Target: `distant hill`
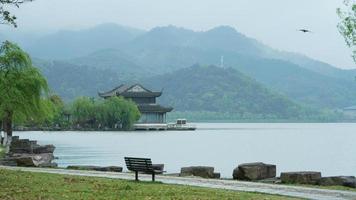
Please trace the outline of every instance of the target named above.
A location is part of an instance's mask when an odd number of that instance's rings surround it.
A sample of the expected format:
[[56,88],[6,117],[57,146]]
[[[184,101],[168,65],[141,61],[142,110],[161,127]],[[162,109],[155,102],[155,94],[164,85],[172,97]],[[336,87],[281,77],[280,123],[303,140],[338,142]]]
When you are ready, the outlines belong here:
[[38,66],[46,77],[51,88],[53,92],[60,95],[64,100],[68,101],[73,99],[79,96],[87,96],[96,97],[98,91],[102,91],[108,88],[115,87],[118,82],[123,82],[126,80],[116,71],[108,69],[99,69],[86,66],[80,66],[60,61],[55,61],[51,62],[34,59],[34,65]]
[[139,65],[133,62],[131,57],[125,53],[119,50],[115,49],[107,49],[92,53],[86,56],[81,57],[65,61],[71,63],[75,65],[83,65],[87,67],[95,68],[104,70],[109,69],[119,74],[124,78],[128,80],[134,79],[138,77],[146,76],[150,76],[156,74],[155,72],[148,69],[141,65]]
[[56,60],[61,59],[66,59],[84,56],[99,50],[110,48],[119,48],[124,43],[131,40],[136,37],[144,33],[144,31],[132,28],[120,26],[115,24],[103,24],[92,28],[76,31],[60,31],[56,33],[45,36],[38,39],[32,44],[25,47],[29,52],[32,56],[44,59]]
[[225,69],[213,66],[202,66],[196,65],[191,67],[179,70],[172,73],[153,77],[144,81],[144,84],[157,90],[164,89],[164,93],[159,100],[162,104],[174,106],[175,111],[189,111],[198,112],[203,111],[223,113],[230,113],[239,114],[242,118],[255,117],[257,116],[267,118],[298,118],[303,116],[305,111],[302,107],[285,97],[268,89],[254,80],[231,68]]
[[[29,49],[32,55],[35,55],[42,59],[54,59],[62,58],[62,63],[70,63],[75,66],[81,66],[82,73],[100,73],[99,70],[112,71],[120,75],[120,79],[125,81],[140,80],[156,75],[168,73],[191,66],[197,63],[204,65],[220,65],[222,56],[224,60],[224,66],[236,69],[269,88],[280,93],[301,104],[321,108],[341,108],[352,105],[356,105],[356,84],[354,80],[356,70],[342,70],[325,63],[311,59],[303,55],[275,50],[261,43],[238,32],[233,28],[226,26],[217,27],[207,31],[198,32],[172,26],[154,28],[147,32],[110,24],[79,31],[63,31],[41,38]],[[63,76],[63,81],[70,81],[68,77]],[[101,85],[108,80],[103,79]],[[92,71],[83,72],[88,69]]]

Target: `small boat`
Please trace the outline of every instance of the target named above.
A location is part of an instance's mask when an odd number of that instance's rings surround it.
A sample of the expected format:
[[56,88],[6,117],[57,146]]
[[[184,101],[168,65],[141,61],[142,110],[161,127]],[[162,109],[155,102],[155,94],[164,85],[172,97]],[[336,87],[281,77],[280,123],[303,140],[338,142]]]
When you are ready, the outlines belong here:
[[176,123],[168,123],[167,126],[167,130],[171,130],[188,131],[192,131],[196,130],[196,126],[191,124],[188,124],[186,119],[177,119]]

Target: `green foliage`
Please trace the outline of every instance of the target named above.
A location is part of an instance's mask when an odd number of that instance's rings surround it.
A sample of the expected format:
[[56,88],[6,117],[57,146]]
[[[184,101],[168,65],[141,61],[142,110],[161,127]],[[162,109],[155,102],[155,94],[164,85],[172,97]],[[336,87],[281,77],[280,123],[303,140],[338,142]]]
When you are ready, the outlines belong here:
[[353,52],[353,58],[355,62],[356,60],[356,2],[353,0],[344,0],[345,9],[337,8],[337,12],[341,20],[341,21],[338,25],[339,32],[343,35],[346,43],[352,50]]
[[167,75],[158,76],[147,80],[145,84],[157,89],[164,88],[164,95],[159,99],[162,104],[174,106],[174,111],[202,113],[213,113],[204,117],[207,117],[219,113],[215,119],[226,117],[226,119],[282,119],[296,119],[310,115],[315,111],[301,106],[290,100],[284,96],[277,93],[266,88],[258,82],[231,68],[225,69],[213,66],[201,66],[197,65],[186,69],[183,69]]
[[77,97],[79,98],[75,99],[71,107],[72,114],[73,120],[77,123],[81,124],[85,124],[91,121],[95,120],[95,103],[94,99],[87,97]]
[[[114,97],[104,100],[97,100],[93,98],[85,97],[80,97],[75,99],[71,106],[71,110],[72,118],[74,124],[79,124],[83,126],[97,127],[100,128],[106,127],[111,128],[121,128],[125,130],[129,130],[136,121],[140,118],[140,114],[136,104],[131,101],[128,101],[120,97]],[[119,126],[120,127],[114,127]]]
[[50,102],[43,97],[43,95],[47,95],[49,91],[46,79],[42,75],[39,70],[33,67],[30,57],[16,45],[9,42],[4,42],[0,49],[0,89],[1,93],[0,98],[0,118],[10,117],[14,119],[18,122],[29,121],[40,121],[45,119],[51,115],[51,110],[52,106]]
[[31,0],[0,0],[0,24],[9,24],[15,26],[13,27],[17,27],[16,20],[17,19],[16,16],[12,15],[11,14],[6,8],[5,10],[5,6],[14,6],[18,8],[20,5],[26,2],[33,1]]

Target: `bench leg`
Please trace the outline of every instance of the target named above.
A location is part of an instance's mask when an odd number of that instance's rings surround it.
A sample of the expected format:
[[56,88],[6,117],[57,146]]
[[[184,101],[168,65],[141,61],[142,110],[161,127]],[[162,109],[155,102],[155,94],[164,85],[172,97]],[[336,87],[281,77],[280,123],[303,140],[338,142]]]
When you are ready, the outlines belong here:
[[138,171],[135,171],[135,181],[139,181],[138,176]]
[[152,176],[152,181],[155,182],[155,173],[153,171]]

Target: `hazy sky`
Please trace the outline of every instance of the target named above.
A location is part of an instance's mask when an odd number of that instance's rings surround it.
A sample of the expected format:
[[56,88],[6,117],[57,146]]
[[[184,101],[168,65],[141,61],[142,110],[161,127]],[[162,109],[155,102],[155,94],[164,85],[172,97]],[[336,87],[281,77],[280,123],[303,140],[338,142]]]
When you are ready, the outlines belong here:
[[[198,30],[206,30],[221,25],[230,25],[243,33],[277,49],[298,52],[343,68],[356,68],[350,56],[350,50],[345,46],[345,42],[338,32],[336,27],[338,20],[336,13],[336,8],[342,6],[342,0],[104,0],[35,0],[35,2],[29,3],[14,12],[18,15],[20,29],[29,30],[43,30],[76,29],[93,26],[97,24],[109,22],[146,29],[158,26],[173,25]],[[309,28],[315,33],[309,34],[303,34],[295,31],[300,28]]]

